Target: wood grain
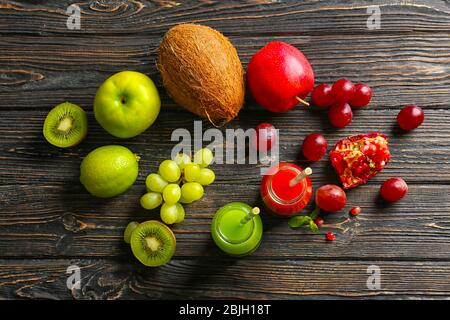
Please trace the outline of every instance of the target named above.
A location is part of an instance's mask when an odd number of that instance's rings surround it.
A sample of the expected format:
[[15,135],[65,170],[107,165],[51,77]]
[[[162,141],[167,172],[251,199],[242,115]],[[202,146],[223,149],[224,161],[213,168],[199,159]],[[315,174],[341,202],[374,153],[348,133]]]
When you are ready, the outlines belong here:
[[[249,185],[218,185],[207,187],[205,199],[185,207],[187,216],[185,223],[172,227],[178,239],[176,257],[216,257],[222,255],[212,242],[209,230],[212,216],[217,209],[231,200],[240,201],[261,206],[265,230],[263,244],[252,256],[272,258],[338,258],[357,259],[362,258],[399,259],[433,259],[450,260],[450,221],[449,216],[450,206],[449,202],[441,202],[442,196],[450,193],[450,186],[417,185],[410,186],[408,197],[403,201],[390,206],[377,199],[379,186],[375,185],[362,186],[348,193],[348,204],[344,210],[338,213],[325,215],[326,224],[319,234],[312,234],[306,229],[290,229],[286,220],[272,217],[260,203],[258,186]],[[160,218],[158,210],[146,211],[139,207],[139,198],[143,191],[143,186],[137,186],[122,196],[109,200],[96,200],[76,186],[22,186],[12,185],[0,187],[2,195],[1,202],[3,208],[0,217],[0,249],[3,257],[120,257],[132,259],[129,248],[122,240],[124,228],[132,220],[141,221]],[[348,209],[355,205],[361,206],[362,214],[357,218],[348,218]],[[326,243],[324,234],[332,230],[338,237],[333,243]]]
[[[161,85],[162,81],[156,67],[156,50],[163,36],[94,36],[82,39],[69,35],[41,38],[36,42],[36,36],[22,36],[19,48],[15,36],[5,36],[0,44],[0,81],[3,85],[0,91],[0,98],[4,108],[15,110],[22,109],[47,109],[63,100],[70,99],[87,107],[91,106],[98,86],[109,76],[116,72],[128,69],[141,71],[147,74],[159,84],[164,108],[169,109],[177,108],[167,95]],[[378,108],[398,108],[409,103],[414,103],[431,108],[448,108],[450,79],[450,33],[443,33],[402,35],[395,34],[381,34],[344,35],[337,37],[329,35],[305,36],[279,36],[277,40],[286,41],[300,48],[309,58],[314,69],[317,83],[327,82],[331,83],[342,77],[347,77],[356,82],[364,82],[369,84],[374,91],[372,105]],[[236,46],[245,68],[252,55],[268,42],[274,39],[273,36],[256,37],[246,36],[232,36],[231,39]],[[259,110],[258,106],[248,97],[249,102],[246,107],[252,110]],[[20,95],[16,94],[18,90],[22,91]]]
[[[77,1],[82,11],[82,29],[70,31],[66,27],[68,1],[5,1],[0,5],[0,298],[99,299],[251,298],[256,299],[351,298],[450,298],[450,103],[450,6],[448,1],[435,0],[399,1],[256,1],[144,1]],[[178,128],[192,129],[195,117],[174,104],[166,94],[155,66],[157,46],[169,27],[182,22],[202,23],[219,29],[235,44],[245,68],[252,55],[269,41],[278,40],[289,42],[301,49],[309,59],[314,69],[317,83],[332,82],[342,77],[369,84],[375,93],[370,106],[355,113],[353,124],[342,130],[331,130],[324,112],[298,107],[286,114],[276,115],[265,112],[248,95],[246,105],[238,117],[225,128],[251,128],[262,122],[270,122],[280,129],[280,160],[313,167],[314,188],[326,183],[339,183],[326,158],[316,163],[309,163],[299,156],[302,138],[310,132],[324,132],[331,146],[339,139],[352,134],[379,131],[389,135],[393,159],[384,171],[367,184],[348,192],[348,205],[342,212],[325,216],[325,227],[316,235],[304,229],[291,230],[285,221],[263,212],[265,234],[261,247],[250,257],[239,259],[225,257],[212,243],[209,232],[211,217],[220,206],[234,199],[261,206],[259,197],[260,165],[214,165],[218,181],[208,188],[204,200],[186,207],[187,221],[173,228],[178,241],[175,259],[162,268],[149,269],[139,265],[122,239],[123,230],[130,220],[158,219],[159,212],[141,210],[138,201],[144,190],[144,177],[156,169],[159,162],[167,158],[175,142],[170,141],[172,130]],[[145,133],[133,139],[122,140],[111,137],[97,124],[92,114],[92,103],[97,88],[110,74],[126,69],[144,72],[157,82],[163,105],[158,121]],[[80,160],[96,146],[121,143],[142,156],[138,181],[127,193],[110,200],[94,199],[78,182]],[[65,150],[52,147],[42,138],[42,125],[46,114],[55,105],[64,101],[76,102],[88,112],[89,136],[77,147]],[[425,108],[426,121],[418,130],[405,134],[396,127],[395,118],[399,108],[413,102]],[[392,176],[402,176],[411,188],[406,199],[388,206],[377,197],[380,183]],[[82,267],[82,290],[70,292],[66,287],[66,269],[71,263]],[[366,290],[367,265],[380,265],[382,273],[382,290]],[[381,8],[381,29],[367,29],[367,6],[376,4]],[[362,215],[350,219],[346,212],[353,205],[362,206]],[[338,236],[335,242],[324,241],[325,231],[333,231]],[[203,120],[203,129],[211,127]]]
[[[80,37],[87,37],[92,35],[141,33],[150,35],[164,33],[169,27],[182,22],[202,23],[218,28],[228,34],[274,35],[321,34],[344,34],[367,33],[366,21],[369,16],[366,7],[376,4],[380,6],[382,17],[382,28],[371,32],[397,33],[402,32],[448,32],[450,28],[448,22],[450,11],[448,2],[444,0],[421,0],[412,2],[396,1],[316,1],[312,0],[275,2],[267,0],[225,1],[140,1],[133,0],[100,1],[78,1],[82,14],[82,30],[73,32]],[[10,1],[0,5],[3,23],[0,27],[0,33],[42,35],[67,34],[66,22],[68,17],[66,10],[71,1],[48,0],[43,3],[28,4]]]
[[[384,174],[373,178],[374,183],[380,183],[388,176],[395,175],[402,176],[410,183],[438,182],[450,183],[450,126],[450,110],[425,109],[426,120],[419,130],[404,134],[398,129],[395,120],[397,110],[377,110],[376,106],[355,112],[353,123],[343,130],[331,130],[326,113],[298,108],[282,115],[274,115],[264,111],[243,110],[239,117],[222,130],[229,128],[253,128],[261,121],[270,122],[280,130],[280,161],[296,162],[303,166],[309,165],[318,173],[313,176],[316,183],[337,182],[335,173],[329,165],[328,156],[318,163],[309,163],[300,155],[302,139],[311,132],[324,132],[331,149],[337,141],[349,135],[376,131],[386,133],[390,138],[390,144],[393,157]],[[170,157],[171,150],[180,140],[171,141],[172,131],[177,128],[187,128],[193,135],[193,123],[198,117],[180,109],[176,112],[162,110],[157,122],[148,130],[136,138],[124,140],[115,138],[106,133],[96,122],[91,112],[88,112],[90,125],[88,137],[77,147],[65,150],[49,146],[42,134],[42,126],[47,110],[26,112],[26,119],[22,111],[0,111],[0,182],[7,184],[78,184],[79,166],[82,158],[95,148],[107,144],[122,144],[141,155],[141,168],[139,178],[142,182],[150,172],[156,171],[158,163]],[[229,165],[216,165],[217,183],[233,183],[258,185],[260,181],[260,165],[249,164]],[[212,127],[203,121],[203,129]]]
[[[290,260],[284,261],[260,259],[234,260],[211,259],[191,260],[173,260],[169,264],[157,269],[149,269],[138,265],[131,261],[73,259],[71,260],[0,260],[0,298],[57,299],[122,299],[177,299],[189,297],[189,299],[289,299],[389,298],[441,299],[450,297],[450,264],[446,262],[423,262],[413,261],[403,262],[381,261],[337,261],[333,260],[317,261]],[[78,265],[81,269],[81,289],[68,290],[66,286],[67,277],[66,270],[71,265]],[[367,285],[367,267],[377,265],[381,272],[381,290],[368,290]],[[169,308],[166,313],[178,312]]]

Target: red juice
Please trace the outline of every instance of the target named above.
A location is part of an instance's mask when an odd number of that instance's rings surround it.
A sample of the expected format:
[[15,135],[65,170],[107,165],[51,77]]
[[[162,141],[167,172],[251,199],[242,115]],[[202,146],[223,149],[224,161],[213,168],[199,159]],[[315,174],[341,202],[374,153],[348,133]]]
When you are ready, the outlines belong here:
[[304,170],[294,164],[286,163],[281,163],[281,164],[270,169],[270,174],[263,177],[260,191],[262,199],[266,206],[275,214],[282,217],[289,217],[303,210],[310,201],[312,194],[312,184],[310,178],[306,177],[295,185],[291,186],[289,185],[291,181],[301,173]]

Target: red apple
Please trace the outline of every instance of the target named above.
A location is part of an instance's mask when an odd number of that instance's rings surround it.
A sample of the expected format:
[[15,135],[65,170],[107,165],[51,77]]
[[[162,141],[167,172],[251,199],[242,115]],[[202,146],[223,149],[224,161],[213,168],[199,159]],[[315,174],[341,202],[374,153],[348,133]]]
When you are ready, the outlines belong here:
[[247,68],[247,82],[251,93],[257,102],[266,109],[273,112],[285,112],[289,110],[299,103],[299,99],[305,99],[314,87],[314,74],[311,65],[301,51],[287,43],[275,41],[269,43],[255,54],[250,61]]

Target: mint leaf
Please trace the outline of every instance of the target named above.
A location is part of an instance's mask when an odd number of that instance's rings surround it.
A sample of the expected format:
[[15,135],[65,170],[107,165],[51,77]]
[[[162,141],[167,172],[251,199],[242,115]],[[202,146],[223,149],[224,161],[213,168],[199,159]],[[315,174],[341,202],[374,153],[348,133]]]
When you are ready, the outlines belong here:
[[295,216],[290,219],[289,222],[289,226],[293,228],[297,228],[306,225],[312,221],[310,217],[301,215],[303,216],[298,215],[300,216]]
[[312,219],[309,223],[310,228],[312,232],[316,233],[320,230],[319,229],[316,223],[315,223]]
[[314,220],[319,216],[320,210],[318,206],[315,207],[315,208],[310,215],[309,215],[312,220]]

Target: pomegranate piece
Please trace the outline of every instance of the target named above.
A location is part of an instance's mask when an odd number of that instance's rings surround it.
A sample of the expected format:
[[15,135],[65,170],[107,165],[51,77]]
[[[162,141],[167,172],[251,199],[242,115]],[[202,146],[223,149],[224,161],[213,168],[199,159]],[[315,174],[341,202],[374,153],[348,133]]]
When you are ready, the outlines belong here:
[[371,133],[367,134],[355,135],[338,141],[334,148],[330,153],[330,157],[332,165],[339,176],[344,188],[349,189],[365,183],[383,169],[389,161],[391,157],[389,149],[387,137],[383,134],[379,133]]

